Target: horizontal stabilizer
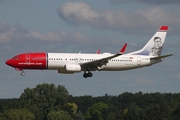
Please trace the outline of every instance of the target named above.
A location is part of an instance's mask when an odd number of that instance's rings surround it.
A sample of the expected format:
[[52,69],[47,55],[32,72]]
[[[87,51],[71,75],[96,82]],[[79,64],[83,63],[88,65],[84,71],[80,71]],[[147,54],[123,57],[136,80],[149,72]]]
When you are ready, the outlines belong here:
[[151,58],[150,57],[151,60],[155,59],[159,59],[168,57],[173,55],[174,54],[169,54],[167,55],[159,56]]

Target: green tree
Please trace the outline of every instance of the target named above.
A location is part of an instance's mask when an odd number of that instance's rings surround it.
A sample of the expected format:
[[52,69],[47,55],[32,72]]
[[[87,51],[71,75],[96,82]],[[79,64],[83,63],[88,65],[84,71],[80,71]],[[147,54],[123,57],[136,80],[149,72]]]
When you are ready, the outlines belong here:
[[163,116],[162,118],[162,113],[158,104],[152,104],[148,106],[147,107],[145,110],[145,119],[148,120],[162,120]]
[[61,110],[57,111],[53,111],[49,112],[47,116],[47,120],[72,120],[72,119],[68,112]]
[[81,111],[78,111],[76,116],[77,118],[77,120],[85,120],[83,114],[82,115]]
[[133,102],[132,104],[131,102],[130,106],[129,104],[126,110],[125,108],[126,112],[126,113],[124,117],[125,120],[132,120],[130,119],[135,120],[140,120],[141,117],[139,117],[143,115],[142,111],[144,111],[140,108]]
[[56,111],[62,109],[63,109],[63,107],[67,106],[69,93],[68,93],[67,89],[63,86],[59,85],[57,87],[53,84],[49,84],[45,83],[44,84],[40,84],[38,85],[34,88],[29,88],[25,89],[23,93],[21,95],[19,99],[19,106],[23,108],[27,108],[35,114],[36,118],[36,119],[40,120],[42,119],[46,119],[47,115],[50,111]]
[[109,113],[108,113],[105,120],[118,120],[116,118],[116,114],[112,112],[111,112]]
[[71,110],[73,111],[73,115],[76,115],[78,107],[75,103],[68,103],[69,106],[71,106]]
[[35,115],[28,110],[26,109],[7,109],[9,110],[5,110],[3,114],[0,115],[0,120],[35,120]]
[[81,114],[85,114],[85,112],[86,112],[88,107],[92,106],[92,104],[96,103],[92,100],[94,100],[92,96],[86,95],[84,96],[77,96],[79,97],[75,96],[77,97],[70,96],[70,101],[68,102],[75,103],[76,103],[78,107],[78,111],[79,110],[83,113]]
[[16,98],[12,98],[14,99],[0,99],[0,112],[4,112],[2,111],[12,108],[17,108],[17,105],[16,107],[18,99]]
[[180,116],[180,105],[178,105],[178,107],[172,112],[173,120],[179,120]]
[[108,105],[102,102],[99,102],[94,104],[90,107],[89,107],[85,116],[86,119],[89,120],[104,120],[105,117],[106,119],[106,114],[104,114],[105,110],[109,109],[108,108]]

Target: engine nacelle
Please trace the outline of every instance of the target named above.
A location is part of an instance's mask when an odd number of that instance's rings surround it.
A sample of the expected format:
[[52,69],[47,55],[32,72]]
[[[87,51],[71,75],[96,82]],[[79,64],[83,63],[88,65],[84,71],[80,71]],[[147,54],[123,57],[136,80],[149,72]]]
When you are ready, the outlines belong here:
[[81,72],[81,66],[78,64],[66,64],[64,67],[65,71],[68,72]]

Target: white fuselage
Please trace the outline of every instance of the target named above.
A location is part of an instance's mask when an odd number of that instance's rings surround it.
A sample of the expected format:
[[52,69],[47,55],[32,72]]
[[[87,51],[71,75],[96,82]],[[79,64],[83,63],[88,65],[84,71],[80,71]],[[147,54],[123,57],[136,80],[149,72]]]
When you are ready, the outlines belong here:
[[[47,53],[48,59],[48,65],[47,69],[52,70],[63,70],[65,65],[70,63],[71,64],[78,64],[86,62],[88,62],[103,58],[114,55],[109,53],[101,54],[86,54],[78,53],[80,54],[70,53]],[[133,55],[121,55],[121,56],[111,59],[110,59],[106,65],[104,65],[100,68],[97,70],[108,71],[115,71],[128,70],[142,67],[147,66],[157,63],[162,61],[160,60],[151,61],[150,58],[154,56]]]

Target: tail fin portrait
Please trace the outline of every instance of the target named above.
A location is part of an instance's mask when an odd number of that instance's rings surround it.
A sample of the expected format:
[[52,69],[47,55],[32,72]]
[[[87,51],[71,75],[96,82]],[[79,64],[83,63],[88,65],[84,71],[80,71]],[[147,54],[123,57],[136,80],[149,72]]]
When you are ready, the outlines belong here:
[[161,26],[159,29],[154,35],[142,49],[128,54],[135,55],[141,55],[156,56],[160,56],[161,54],[161,50],[162,52],[163,45],[165,41],[166,36],[168,28],[168,26]]

